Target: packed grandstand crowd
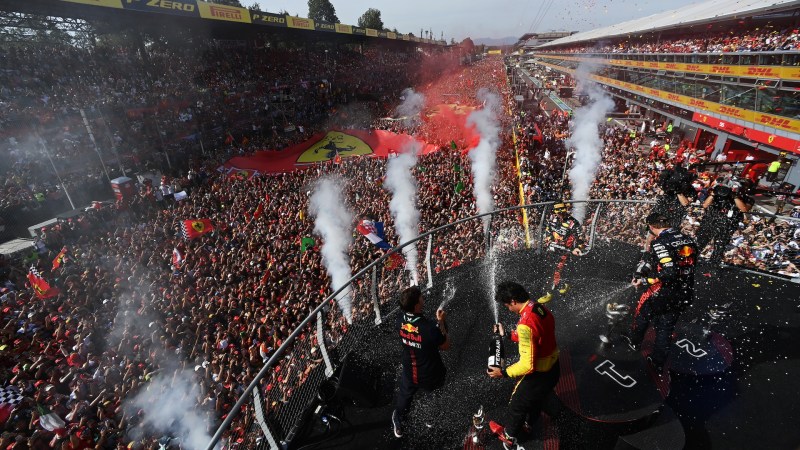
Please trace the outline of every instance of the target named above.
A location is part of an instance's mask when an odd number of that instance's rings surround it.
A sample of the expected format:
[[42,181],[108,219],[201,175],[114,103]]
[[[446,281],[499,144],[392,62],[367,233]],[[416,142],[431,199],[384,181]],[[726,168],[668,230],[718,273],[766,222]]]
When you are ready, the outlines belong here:
[[543,52],[567,53],[714,53],[741,52],[780,51],[800,51],[800,23],[791,24],[762,24],[758,26],[749,26],[744,29],[728,29],[706,33],[701,37],[674,37],[648,36],[635,39],[624,39],[612,44],[601,43],[593,46],[581,45],[561,47]]
[[[144,55],[115,47],[90,51],[45,46],[19,49],[0,55],[0,117],[3,158],[2,216],[7,218],[65,204],[62,192],[37,139],[43,138],[68,188],[85,203],[108,191],[106,176],[77,109],[85,107],[106,158],[118,158],[130,174],[160,171],[166,190],[188,192],[187,200],[161,195],[162,185],[139,183],[133,200],[90,209],[85,214],[40,230],[41,242],[28,262],[2,261],[3,282],[0,310],[0,381],[5,389],[15,389],[25,397],[3,416],[0,448],[20,449],[159,448],[159,440],[141,407],[131,407],[129,401],[156,377],[176,377],[185,372],[200,386],[196,409],[208,418],[206,432],[212,433],[262,366],[304,317],[331,292],[317,246],[302,249],[303,238],[313,237],[313,221],[308,215],[308,186],[322,175],[335,174],[347,180],[346,199],[358,217],[373,216],[385,222],[389,241],[396,244],[387,191],[381,186],[387,162],[363,156],[274,176],[233,177],[217,169],[223,160],[259,149],[278,150],[323,129],[354,126],[413,131],[442,149],[420,159],[414,171],[419,184],[420,230],[427,230],[477,213],[464,140],[452,144],[461,130],[451,122],[431,120],[410,130],[401,123],[382,120],[396,107],[403,88],[414,85],[427,96],[427,105],[454,104],[467,108],[481,107],[475,93],[481,86],[503,96],[502,135],[494,193],[496,208],[518,205],[521,182],[526,203],[569,197],[562,179],[571,119],[567,115],[515,110],[501,60],[485,60],[463,68],[429,71],[432,57],[374,48],[367,51],[243,49],[221,51],[211,45],[189,53],[154,47]],[[673,156],[658,153],[618,124],[601,127],[605,150],[593,197],[650,200],[659,195],[658,172]],[[796,277],[798,229],[784,222],[750,220],[737,234],[727,256],[738,263],[766,269],[778,265]],[[484,249],[481,223],[470,220],[434,240],[432,262],[437,272],[480,258]],[[268,413],[278,410],[323,360],[313,353],[283,359],[260,387]],[[639,240],[638,210],[609,208],[598,227],[600,236]],[[517,249],[525,245],[519,213],[500,216],[492,225],[499,242]],[[59,293],[48,299],[37,298],[25,278],[31,261]],[[353,240],[350,267],[361,268],[381,254],[364,239]],[[181,232],[182,221],[202,217],[214,224],[214,231],[189,241]],[[400,280],[399,271],[381,270],[381,301],[388,301]],[[333,348],[348,324],[332,313],[327,338]],[[252,414],[240,414],[232,429],[240,431],[253,420]],[[115,164],[108,164],[109,178],[121,175]],[[60,254],[65,255],[56,269],[51,262]],[[519,150],[520,169],[517,173],[515,150]]]

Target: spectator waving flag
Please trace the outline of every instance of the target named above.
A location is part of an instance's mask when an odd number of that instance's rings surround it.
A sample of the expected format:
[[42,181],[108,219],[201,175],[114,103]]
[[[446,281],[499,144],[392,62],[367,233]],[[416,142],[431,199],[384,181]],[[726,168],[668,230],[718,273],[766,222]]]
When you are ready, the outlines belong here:
[[180,269],[182,265],[185,260],[185,258],[182,252],[176,247],[173,250],[172,259],[172,263],[175,268],[176,269]]
[[367,219],[363,219],[357,226],[357,231],[370,241],[374,245],[382,250],[387,251],[391,249],[391,246],[385,239],[384,227],[382,222],[377,222]]
[[23,398],[18,389],[13,385],[4,388],[0,386],[0,424],[4,424],[10,416],[12,411],[18,403],[20,403]]
[[60,292],[58,288],[52,287],[49,284],[42,276],[34,266],[31,266],[27,277],[31,285],[35,292],[37,297],[44,299],[46,299],[57,296]]
[[[391,252],[391,245],[385,239],[385,235],[383,223],[367,219],[363,219],[357,226],[357,231],[365,237],[374,245],[384,251]],[[405,259],[398,253],[392,251],[386,263],[386,269],[391,270],[401,268],[405,266]]]
[[66,436],[67,433],[65,421],[56,414],[46,408],[45,406],[37,404],[37,408],[39,415],[38,421],[41,427],[46,430],[54,433],[60,437]]
[[185,238],[191,240],[211,232],[215,229],[210,219],[191,219],[189,220],[184,220],[182,226],[182,230]]
[[55,258],[52,263],[52,270],[56,270],[59,267],[64,263],[66,262],[66,255],[68,251],[67,247],[66,246],[61,249],[61,250]]

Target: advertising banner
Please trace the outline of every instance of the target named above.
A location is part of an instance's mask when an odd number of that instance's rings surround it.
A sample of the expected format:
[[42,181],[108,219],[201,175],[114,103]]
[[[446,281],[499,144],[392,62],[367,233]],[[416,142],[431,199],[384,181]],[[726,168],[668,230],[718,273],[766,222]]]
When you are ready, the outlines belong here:
[[203,18],[208,19],[246,23],[251,23],[249,11],[247,9],[243,8],[204,2],[202,1],[197,1],[197,5],[199,9],[200,16]]
[[274,26],[279,27],[287,27],[286,16],[258,11],[251,12],[251,17],[252,23],[262,25]]
[[290,16],[286,16],[287,22],[287,26],[290,28],[310,30],[314,30],[315,28],[313,20],[309,19]]
[[145,12],[164,13],[168,14],[195,17],[200,17],[198,8],[195,0],[176,1],[170,0],[125,0],[124,8],[128,10],[133,10]]

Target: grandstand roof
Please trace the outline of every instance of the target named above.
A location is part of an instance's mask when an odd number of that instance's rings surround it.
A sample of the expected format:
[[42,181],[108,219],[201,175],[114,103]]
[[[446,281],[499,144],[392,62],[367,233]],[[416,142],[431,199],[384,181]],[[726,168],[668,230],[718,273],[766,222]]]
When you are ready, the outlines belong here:
[[755,15],[789,10],[800,6],[800,0],[712,0],[705,2],[605,27],[579,33],[538,46],[540,48],[592,41],[620,36],[653,32],[666,29],[670,29]]

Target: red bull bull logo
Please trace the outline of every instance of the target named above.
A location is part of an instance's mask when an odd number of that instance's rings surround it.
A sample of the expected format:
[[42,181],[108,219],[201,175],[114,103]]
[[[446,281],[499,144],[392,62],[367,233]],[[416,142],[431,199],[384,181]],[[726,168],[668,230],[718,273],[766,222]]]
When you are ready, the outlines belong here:
[[678,252],[679,255],[684,258],[688,257],[694,254],[694,249],[690,246],[683,246]]
[[411,333],[418,334],[419,332],[419,328],[414,326],[409,323],[405,323],[401,326],[401,330]]

